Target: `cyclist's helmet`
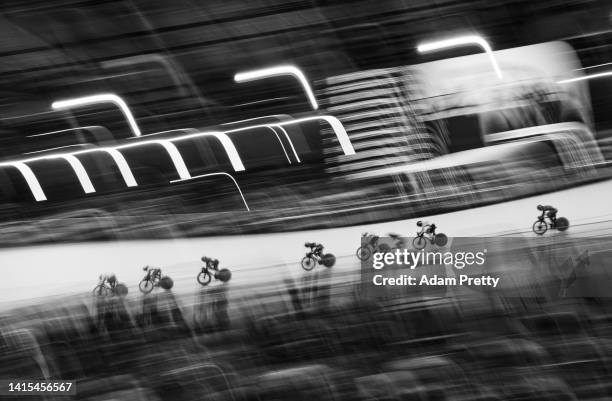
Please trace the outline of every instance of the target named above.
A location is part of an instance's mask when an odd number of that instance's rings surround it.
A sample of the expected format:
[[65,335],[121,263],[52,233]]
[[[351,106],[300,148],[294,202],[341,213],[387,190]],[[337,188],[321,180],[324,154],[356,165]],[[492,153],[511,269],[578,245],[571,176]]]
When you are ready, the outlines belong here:
[[540,203],[537,207],[538,210],[543,210],[543,207]]
[[143,267],[143,271],[144,271],[148,270],[149,266],[148,265]]
[[419,227],[422,227],[423,226],[423,222],[421,221],[417,221],[416,225]]
[[117,279],[115,274],[111,274],[107,279],[108,282],[110,283],[114,283],[118,280]]

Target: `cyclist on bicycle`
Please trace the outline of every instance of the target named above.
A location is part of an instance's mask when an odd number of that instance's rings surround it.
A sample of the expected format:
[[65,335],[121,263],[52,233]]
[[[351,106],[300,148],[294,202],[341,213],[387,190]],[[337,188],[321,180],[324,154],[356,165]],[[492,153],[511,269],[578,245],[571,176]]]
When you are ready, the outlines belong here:
[[203,256],[201,259],[206,265],[207,268],[212,268],[212,269],[217,271],[219,270],[218,267],[219,263],[218,259],[213,259],[206,256]]
[[559,210],[549,205],[539,205],[538,204],[537,209],[542,212],[541,217],[548,217],[554,225],[555,223],[556,225],[556,215],[558,211]]
[[117,283],[117,279],[115,274],[113,273],[107,273],[100,275],[100,279],[102,286],[106,283],[108,283],[111,288],[115,287]]
[[367,243],[371,245],[371,246],[375,248],[377,245],[379,238],[377,235],[366,232],[365,232],[363,233],[362,234],[362,238],[366,238],[367,239]]
[[419,221],[415,224],[420,228],[420,230],[419,234],[429,234],[433,236],[435,236],[436,225],[432,223],[430,223],[426,221]]
[[394,246],[397,248],[402,248],[404,245],[404,241],[400,235],[396,233],[388,233],[388,237],[390,237],[394,242]]
[[143,269],[144,271],[148,271],[148,277],[151,279],[149,280],[153,280],[156,278],[161,278],[161,268],[156,268],[146,265]]
[[323,251],[324,247],[322,244],[311,242],[307,242],[306,244],[305,242],[305,247],[307,247],[311,248],[311,253],[314,255],[321,256]]

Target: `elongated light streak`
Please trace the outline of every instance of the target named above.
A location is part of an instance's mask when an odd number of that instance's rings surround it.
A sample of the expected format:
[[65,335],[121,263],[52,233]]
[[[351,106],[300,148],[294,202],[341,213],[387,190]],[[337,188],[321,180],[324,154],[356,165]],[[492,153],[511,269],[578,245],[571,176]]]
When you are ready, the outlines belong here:
[[612,71],[607,71],[609,72],[604,72],[595,74],[578,77],[562,80],[557,82],[557,84],[564,84],[574,82],[599,78],[604,77],[612,76]]
[[317,110],[319,107],[311,87],[302,71],[297,67],[290,65],[282,65],[273,67],[242,72],[235,74],[234,78],[235,82],[240,83],[263,79],[271,77],[286,75],[290,75],[296,78],[300,83],[303,88],[305,93],[308,98],[313,110]]
[[68,162],[78,179],[85,193],[92,193],[96,192],[88,174],[79,159],[74,156],[74,153],[65,153],[61,154],[58,154],[34,157],[20,160],[0,163],[0,165],[10,165],[18,168],[28,183],[31,189],[37,185],[32,181],[28,181],[27,174],[30,179],[34,178],[38,182],[34,174],[28,166],[26,170],[17,166],[21,165],[25,166],[26,163],[34,162],[44,160],[49,160],[62,159]]
[[115,105],[120,109],[127,121],[131,129],[134,136],[138,137],[142,135],[142,134],[131,111],[126,103],[122,98],[115,94],[109,93],[99,94],[83,97],[69,99],[53,102],[51,106],[53,110],[63,110],[76,108],[98,104],[111,103]]
[[191,178],[190,174],[182,156],[174,144],[168,140],[148,140],[146,141],[120,145],[113,148],[117,150],[138,147],[143,146],[149,144],[156,144],[161,146],[165,149],[171,160],[181,180]]
[[[195,176],[194,176],[187,180],[190,180],[211,176],[220,175],[221,175],[229,177],[232,180],[240,195],[247,211],[251,211],[244,197],[242,190],[233,176],[227,173],[223,172],[218,172],[216,173],[212,173]],[[177,183],[181,182],[186,181],[186,180],[180,179],[178,180],[173,180],[169,182],[173,183]]]
[[331,127],[334,132],[345,155],[354,155],[355,151],[348,135],[342,124],[336,117],[327,115],[317,115],[319,116],[314,116],[295,119],[293,120],[276,123],[274,125],[284,126],[289,125],[298,124],[304,122],[311,121],[322,120],[328,123]]
[[31,169],[28,165],[21,161],[15,161],[11,162],[6,162],[0,163],[0,166],[8,166],[16,168],[21,174],[25,180],[36,201],[43,201],[47,200],[46,196],[37,178]]
[[72,154],[68,154],[60,156],[66,160],[70,164],[76,175],[85,193],[94,193],[96,192],[90,179],[90,178],[80,160]]
[[456,37],[438,41],[421,44],[417,48],[417,52],[422,53],[436,51],[453,47],[469,45],[476,45],[482,48],[489,58],[495,72],[499,79],[503,79],[503,76],[493,52],[488,42],[480,36],[473,35]]
[[86,130],[101,127],[99,126],[84,126],[82,127],[77,127],[59,130],[30,135],[26,136],[29,138],[34,138],[48,135],[52,135],[60,133],[77,131],[82,130]]
[[212,131],[206,132],[198,132],[178,137],[169,138],[165,141],[173,142],[196,138],[199,137],[212,136],[219,140],[226,152],[235,171],[244,171],[245,169],[244,165],[240,157],[234,144],[226,133],[222,132]]
[[[291,160],[282,141],[279,136],[277,132],[271,125],[267,124],[262,124],[264,125],[250,126],[246,127],[242,127],[222,132],[224,134],[234,133],[246,131],[257,128],[264,128],[270,131],[276,138],[283,151],[284,154],[289,164],[292,164]],[[292,146],[291,141],[287,135],[287,138]],[[297,157],[297,153],[295,156]]]
[[282,131],[287,140],[298,163],[301,163],[301,161],[294,146],[292,141],[289,136],[286,130],[281,126],[277,124],[271,124],[270,126],[274,128],[277,128]]
[[138,186],[134,176],[126,160],[121,152],[114,148],[96,148],[94,149],[88,149],[71,153],[74,155],[84,154],[88,153],[99,152],[104,152],[108,154],[113,160],[117,166],[124,181],[127,187],[133,187]]

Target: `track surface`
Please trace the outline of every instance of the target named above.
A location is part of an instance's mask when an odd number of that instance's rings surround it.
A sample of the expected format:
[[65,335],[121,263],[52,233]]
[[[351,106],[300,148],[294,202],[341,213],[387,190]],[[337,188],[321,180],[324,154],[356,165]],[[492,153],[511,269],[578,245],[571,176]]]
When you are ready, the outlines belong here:
[[[114,272],[120,281],[128,285],[131,297],[138,294],[138,283],[144,275],[141,268],[145,265],[159,266],[175,280],[174,293],[180,296],[192,295],[199,287],[195,279],[201,267],[200,257],[204,255],[220,259],[220,268],[227,267],[233,272],[231,287],[247,288],[268,287],[282,284],[285,278],[297,278],[305,276],[299,262],[305,254],[304,242],[315,241],[323,243],[327,251],[337,255],[337,263],[333,268],[334,276],[347,280],[355,280],[360,267],[354,251],[359,247],[361,233],[367,231],[383,236],[391,231],[412,238],[417,218],[366,225],[331,229],[242,236],[226,236],[164,240],[105,242],[8,248],[0,250],[0,265],[5,273],[5,284],[0,296],[0,310],[5,310],[15,306],[38,302],[48,297],[89,292],[96,285],[98,276],[104,272]],[[612,180],[557,192],[473,209],[419,218],[436,223],[439,232],[446,233],[449,237],[510,236],[534,237],[531,227],[537,216],[536,204],[551,204],[559,209],[558,215],[569,218],[571,226],[567,233],[547,232],[547,236],[561,235],[577,237],[612,235],[612,212],[608,198],[600,195],[612,193]]]

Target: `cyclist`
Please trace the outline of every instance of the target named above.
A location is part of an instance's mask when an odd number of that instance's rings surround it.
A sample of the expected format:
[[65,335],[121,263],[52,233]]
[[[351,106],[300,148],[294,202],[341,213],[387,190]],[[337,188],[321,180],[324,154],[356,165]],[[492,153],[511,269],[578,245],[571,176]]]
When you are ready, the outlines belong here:
[[148,276],[151,281],[155,280],[157,278],[161,278],[161,268],[156,268],[146,265],[143,269],[144,271],[148,271]]
[[376,248],[379,238],[377,235],[366,232],[365,232],[363,233],[362,234],[362,238],[366,238],[368,243],[369,244],[373,247]]
[[404,242],[402,238],[399,234],[395,233],[388,233],[388,236],[393,239],[394,243],[394,246],[397,248],[403,248],[404,246]]
[[107,273],[100,275],[100,279],[102,286],[106,283],[108,283],[111,288],[115,287],[117,283],[117,279],[115,274],[113,273]]
[[322,244],[312,242],[309,242],[305,243],[305,245],[306,247],[310,247],[313,254],[313,255],[322,256],[323,251],[324,247]]
[[553,207],[554,206],[546,205],[539,205],[538,204],[537,209],[542,212],[541,218],[542,217],[548,217],[554,225],[555,223],[556,225],[556,215],[558,211],[559,210]]
[[201,259],[206,265],[207,268],[212,268],[212,269],[217,271],[219,270],[218,267],[219,263],[218,259],[213,259],[206,256],[203,256]]
[[436,225],[432,223],[430,223],[426,221],[419,221],[415,224],[420,228],[420,230],[419,234],[430,234],[431,236],[435,236]]

